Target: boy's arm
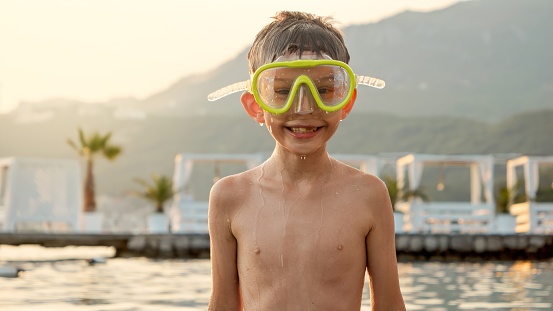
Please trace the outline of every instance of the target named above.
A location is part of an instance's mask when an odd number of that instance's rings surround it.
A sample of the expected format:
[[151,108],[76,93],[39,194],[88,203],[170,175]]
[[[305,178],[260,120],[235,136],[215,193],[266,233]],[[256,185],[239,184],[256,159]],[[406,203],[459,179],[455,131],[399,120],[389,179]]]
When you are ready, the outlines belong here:
[[373,183],[370,207],[372,216],[372,226],[370,231],[366,238],[367,261],[367,265],[371,289],[371,302],[372,310],[405,310],[404,302],[400,291],[395,244],[395,234],[393,214],[393,210],[387,189],[384,183],[380,181],[379,183]]
[[212,290],[208,310],[218,311],[219,310],[241,310],[241,302],[239,290],[239,280],[237,266],[237,242],[231,231],[230,215],[229,211],[232,204],[231,197],[224,194],[229,192],[229,185],[228,180],[222,179],[214,185],[210,193],[208,216],[208,223],[210,238],[210,254],[212,278]]

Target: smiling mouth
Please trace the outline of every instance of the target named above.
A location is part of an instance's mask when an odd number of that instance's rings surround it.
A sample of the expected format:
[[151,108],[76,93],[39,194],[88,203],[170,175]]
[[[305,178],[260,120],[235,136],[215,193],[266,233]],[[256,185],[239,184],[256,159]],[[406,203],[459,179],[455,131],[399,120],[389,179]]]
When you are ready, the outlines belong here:
[[319,127],[311,127],[307,128],[303,127],[289,127],[288,129],[294,133],[303,134],[311,133],[315,132],[321,128]]

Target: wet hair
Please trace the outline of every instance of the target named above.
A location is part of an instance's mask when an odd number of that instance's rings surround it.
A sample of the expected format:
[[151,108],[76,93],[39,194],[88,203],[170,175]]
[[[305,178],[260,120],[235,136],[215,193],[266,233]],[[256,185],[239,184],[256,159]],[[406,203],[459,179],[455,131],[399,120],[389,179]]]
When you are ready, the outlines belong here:
[[325,53],[333,59],[348,63],[350,58],[349,54],[344,42],[343,36],[341,31],[333,26],[331,17],[322,17],[307,13],[300,12],[280,11],[274,17],[272,22],[264,27],[256,36],[248,55],[249,69],[252,74],[256,69],[265,64],[273,62],[278,57],[288,53],[293,54],[297,53],[301,56],[303,52],[314,52],[318,54]]

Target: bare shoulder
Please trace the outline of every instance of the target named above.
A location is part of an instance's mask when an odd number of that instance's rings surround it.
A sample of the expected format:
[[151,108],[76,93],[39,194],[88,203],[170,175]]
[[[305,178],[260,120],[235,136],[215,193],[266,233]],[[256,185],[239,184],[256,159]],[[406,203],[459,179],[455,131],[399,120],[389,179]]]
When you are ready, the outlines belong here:
[[343,175],[340,179],[347,183],[352,183],[359,186],[363,188],[363,192],[361,192],[365,194],[370,198],[376,199],[379,197],[384,196],[384,200],[389,196],[387,188],[385,183],[378,177],[372,174],[366,173],[359,170],[348,165],[337,161],[342,168],[341,170]]
[[210,209],[216,208],[217,209],[224,209],[228,211],[231,211],[238,206],[241,201],[243,201],[244,197],[248,192],[247,190],[250,188],[253,181],[258,173],[258,170],[255,168],[238,174],[227,176],[219,180],[212,186],[209,197],[210,205],[209,203]]
[[355,192],[359,194],[359,196],[355,196],[363,208],[373,217],[380,218],[384,214],[391,213],[392,211],[390,196],[386,184],[380,178],[372,174],[366,173],[342,163],[338,163],[342,166],[339,182],[348,185],[355,185]]

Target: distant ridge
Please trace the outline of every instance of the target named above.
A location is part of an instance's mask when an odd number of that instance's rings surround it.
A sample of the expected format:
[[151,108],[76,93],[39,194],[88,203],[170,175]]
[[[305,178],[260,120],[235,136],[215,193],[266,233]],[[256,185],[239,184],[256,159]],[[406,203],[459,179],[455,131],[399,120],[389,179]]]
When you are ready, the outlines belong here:
[[[424,13],[407,11],[375,23],[349,26],[343,29],[352,58],[351,65],[356,73],[376,76],[386,80],[388,86],[383,90],[360,88],[356,110],[366,112],[381,112],[401,116],[459,116],[485,120],[499,120],[517,113],[553,107],[553,47],[551,32],[553,25],[553,0],[475,0],[460,2],[442,10]],[[239,115],[243,113],[236,94],[215,102],[207,102],[206,97],[208,93],[228,84],[249,78],[245,51],[213,71],[182,78],[164,90],[141,100],[117,99],[103,105],[110,109],[129,107],[154,115],[175,117],[211,114]],[[31,104],[35,107],[41,107],[41,102]]]
[[[375,111],[408,116],[426,116],[437,115],[460,116],[485,120],[498,120],[519,112],[553,107],[553,42],[550,31],[553,27],[553,0],[478,0],[461,2],[442,10],[424,13],[408,11],[376,23],[344,27],[345,38],[350,51],[352,68],[360,74],[374,75],[386,80],[387,86],[383,91],[360,88],[358,111]],[[204,98],[209,92],[233,82],[247,79],[246,51],[214,71],[206,74],[199,84],[184,78],[167,90],[147,100],[142,104],[160,112],[184,114],[219,113],[226,114],[242,113],[236,94],[215,103],[207,103]],[[171,109],[162,108],[166,102],[177,102]]]
[[550,30],[553,26],[553,1],[543,0],[481,0],[461,2],[442,10],[425,13],[405,12],[376,24],[353,26],[345,29],[346,39],[351,51],[353,68],[358,71],[381,76],[388,83],[384,92],[361,92],[360,98],[368,98],[366,111],[377,111],[395,114],[426,116],[437,115],[460,116],[488,120],[498,120],[519,112],[544,108],[553,108],[553,103],[550,99],[553,95],[553,42]]
[[[552,156],[553,106],[553,45],[550,32],[553,27],[553,0],[479,0],[462,2],[439,11],[425,13],[405,12],[377,23],[350,26],[343,30],[352,56],[351,65],[355,72],[383,78],[388,83],[384,90],[361,88],[352,114],[343,123],[328,147],[331,152],[372,154],[386,152],[464,153],[519,153]],[[134,177],[148,178],[152,172],[172,175],[175,154],[182,152],[267,152],[273,149],[273,142],[265,129],[261,128],[244,114],[237,93],[218,102],[206,102],[207,93],[230,83],[247,79],[246,49],[233,59],[211,72],[183,78],[164,90],[145,99],[121,98],[105,103],[86,103],[59,99],[24,104],[10,114],[0,115],[0,156],[77,157],[66,143],[67,138],[76,138],[78,126],[88,131],[113,132],[113,140],[124,147],[122,156],[114,163],[97,162],[98,190],[100,194],[120,194],[132,188]]]

